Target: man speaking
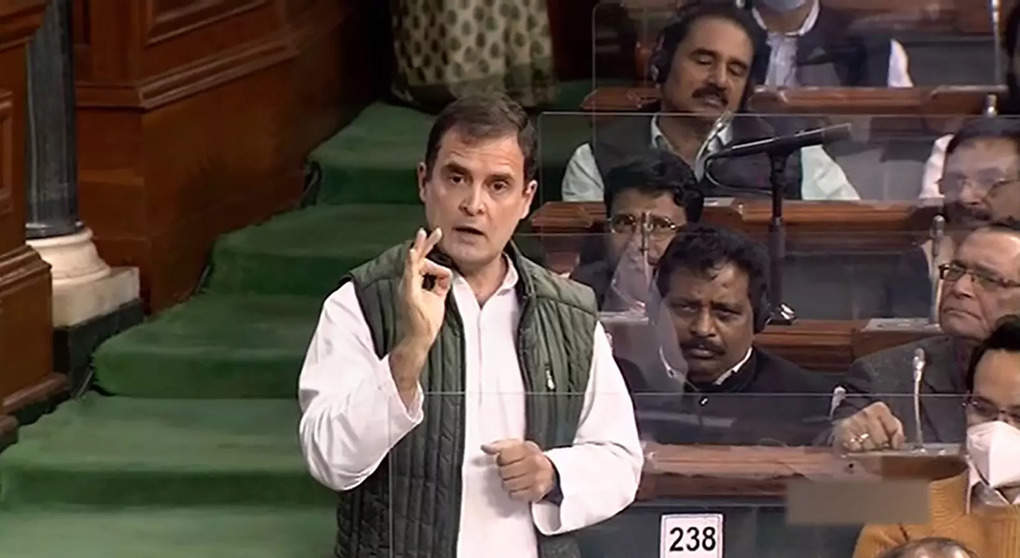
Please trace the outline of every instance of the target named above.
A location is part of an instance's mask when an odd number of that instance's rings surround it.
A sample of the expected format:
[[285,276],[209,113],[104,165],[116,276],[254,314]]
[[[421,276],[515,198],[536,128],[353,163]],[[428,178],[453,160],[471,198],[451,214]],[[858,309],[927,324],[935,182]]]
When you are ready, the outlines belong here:
[[336,557],[578,557],[576,542],[564,534],[611,517],[633,501],[643,461],[630,399],[599,322],[592,290],[556,276],[522,256],[510,239],[518,222],[526,217],[535,192],[535,131],[521,108],[503,96],[478,96],[455,101],[440,114],[429,135],[424,162],[416,170],[429,233],[421,229],[413,241],[392,248],[345,277],[340,288],[326,300],[300,376],[300,441],[312,476],[340,492]]

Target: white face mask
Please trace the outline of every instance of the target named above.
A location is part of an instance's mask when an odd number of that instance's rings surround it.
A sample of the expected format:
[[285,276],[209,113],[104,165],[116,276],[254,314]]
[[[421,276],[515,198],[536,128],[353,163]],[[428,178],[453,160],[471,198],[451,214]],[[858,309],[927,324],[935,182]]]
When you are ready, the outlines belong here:
[[1001,488],[1020,484],[1020,430],[1003,421],[990,421],[973,426],[967,429],[967,448],[968,454],[974,465],[991,488]]
[[786,12],[795,10],[805,5],[809,0],[758,0],[763,4],[773,10],[780,12]]

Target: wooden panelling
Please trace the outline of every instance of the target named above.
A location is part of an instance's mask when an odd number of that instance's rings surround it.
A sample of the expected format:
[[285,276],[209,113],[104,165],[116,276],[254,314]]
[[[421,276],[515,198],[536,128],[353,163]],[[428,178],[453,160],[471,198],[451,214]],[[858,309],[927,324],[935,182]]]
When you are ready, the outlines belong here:
[[[81,215],[94,232],[101,255],[112,265],[139,265],[142,273],[142,290],[151,310],[159,310],[188,296],[200,278],[215,237],[294,206],[301,192],[303,162],[307,153],[379,93],[388,74],[380,69],[377,60],[363,55],[367,47],[385,52],[388,33],[385,3],[323,0],[133,2],[153,12],[119,19],[112,8],[124,6],[116,0],[89,0],[93,61],[78,63],[77,68],[93,68],[92,74],[77,83]],[[151,43],[149,26],[176,20],[180,32]],[[99,60],[107,50],[99,44],[127,44],[129,52],[110,53],[111,60]]]
[[[0,316],[0,361],[3,365],[0,369],[0,400],[4,401],[20,391],[33,388],[43,382],[52,371],[52,358],[51,291],[49,267],[35,252],[23,244],[19,249],[0,255],[0,306],[3,310]],[[19,406],[5,402],[0,414],[16,410]]]
[[15,411],[25,404],[50,397],[59,389],[50,377],[52,370],[51,282],[48,265],[24,242],[25,204],[25,140],[27,99],[25,46],[32,34],[41,22],[45,0],[9,0],[0,4],[0,415]]
[[563,80],[571,80],[592,77],[593,49],[592,25],[593,11],[598,2],[594,0],[548,0],[547,4],[557,77]]
[[151,45],[179,35],[187,33],[268,4],[270,0],[148,0],[145,4],[145,29],[146,45]]
[[13,137],[13,111],[12,96],[9,91],[0,91],[0,220],[7,219],[13,219]]

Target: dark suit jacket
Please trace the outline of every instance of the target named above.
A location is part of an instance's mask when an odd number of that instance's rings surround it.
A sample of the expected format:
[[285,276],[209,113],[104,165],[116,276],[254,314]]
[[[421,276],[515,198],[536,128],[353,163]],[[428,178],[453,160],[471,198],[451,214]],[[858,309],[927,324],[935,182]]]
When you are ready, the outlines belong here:
[[[646,375],[629,363],[621,363],[621,369],[634,396],[639,429],[643,437],[670,444],[779,445],[809,445],[827,428],[831,395],[835,382],[820,374],[806,371],[795,364],[755,347],[750,359],[738,372],[719,385],[678,384],[676,393],[648,392]],[[650,374],[666,374],[660,368],[644,371]]]
[[915,442],[916,423],[914,417],[912,364],[915,348],[922,348],[927,356],[922,383],[921,420],[924,442],[959,443],[965,439],[966,428],[962,397],[966,390],[964,372],[959,369],[952,339],[947,336],[939,336],[885,350],[859,359],[852,364],[844,383],[849,397],[835,410],[834,419],[844,418],[877,401],[883,401],[902,423],[908,441]]

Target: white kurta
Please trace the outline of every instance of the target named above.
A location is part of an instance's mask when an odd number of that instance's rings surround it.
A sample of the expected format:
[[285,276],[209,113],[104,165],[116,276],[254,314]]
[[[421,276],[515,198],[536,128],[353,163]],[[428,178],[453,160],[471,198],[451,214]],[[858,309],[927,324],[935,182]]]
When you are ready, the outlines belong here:
[[[458,556],[537,557],[536,528],[548,536],[578,529],[611,517],[633,502],[643,461],[630,398],[601,325],[595,329],[591,374],[573,447],[553,449],[545,452],[558,471],[563,499],[560,505],[544,502],[532,504],[512,501],[503,489],[494,458],[483,453],[480,445],[504,439],[523,439],[526,431],[523,385],[515,344],[520,305],[514,288],[519,276],[511,265],[499,290],[481,308],[468,283],[455,273],[452,290],[465,330],[465,452],[462,467],[463,484],[458,545]],[[326,300],[301,373],[298,392],[303,413],[299,430],[302,449],[312,475],[320,482],[338,491],[355,488],[373,473],[390,449],[404,436],[423,421],[423,397],[442,397],[420,393],[410,410],[403,405],[392,379],[387,357],[378,360],[352,284],[347,283]]]

